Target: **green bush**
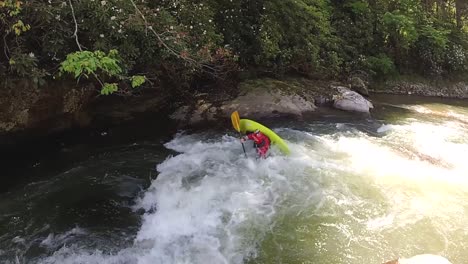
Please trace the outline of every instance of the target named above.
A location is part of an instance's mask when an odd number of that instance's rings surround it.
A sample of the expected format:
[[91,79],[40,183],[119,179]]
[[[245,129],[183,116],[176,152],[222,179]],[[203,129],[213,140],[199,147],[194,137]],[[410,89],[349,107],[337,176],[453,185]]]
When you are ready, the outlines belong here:
[[384,54],[380,54],[376,56],[371,56],[367,57],[367,65],[368,69],[372,75],[378,78],[381,78],[387,76],[393,75],[397,72],[396,71],[395,65],[391,58]]

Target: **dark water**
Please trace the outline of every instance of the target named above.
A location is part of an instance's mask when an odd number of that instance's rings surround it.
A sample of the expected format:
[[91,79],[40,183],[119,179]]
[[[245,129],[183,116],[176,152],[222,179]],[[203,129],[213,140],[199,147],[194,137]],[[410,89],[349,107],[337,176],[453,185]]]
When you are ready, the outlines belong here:
[[[379,95],[373,98],[376,108],[371,116],[351,114],[328,109],[300,120],[276,118],[261,121],[276,130],[296,151],[289,160],[278,155],[262,163],[243,159],[234,132],[228,127],[204,128],[179,134],[167,121],[151,120],[115,128],[76,132],[51,138],[2,152],[2,171],[0,191],[0,263],[299,263],[361,263],[366,259],[373,263],[391,259],[400,254],[412,255],[427,251],[446,254],[457,260],[468,257],[460,245],[450,246],[450,241],[468,241],[468,232],[463,225],[466,215],[468,193],[448,182],[442,182],[446,189],[457,193],[447,198],[428,198],[425,188],[415,192],[412,187],[404,187],[404,195],[394,201],[382,194],[388,186],[397,187],[406,173],[397,170],[387,175],[395,167],[409,165],[414,181],[420,182],[419,174],[435,175],[445,173],[460,186],[465,186],[465,181],[457,182],[459,175],[468,171],[449,151],[466,151],[467,145],[467,101]],[[427,203],[442,204],[450,200],[454,206],[443,215],[462,218],[445,227],[448,222],[428,216],[412,224],[406,224],[415,215],[426,215]],[[433,155],[424,140],[431,129],[441,134],[441,143],[450,142],[450,149],[440,148],[440,155]],[[376,166],[361,164],[361,153],[356,145],[383,158],[373,162]],[[429,236],[440,233],[441,240],[412,241],[412,235],[427,231]],[[403,210],[392,209],[398,202],[423,204]],[[399,240],[407,243],[406,249],[395,246],[398,234],[406,234]],[[378,162],[391,157],[398,161],[394,164]],[[453,124],[453,131],[443,130],[447,124]],[[364,183],[373,188],[356,187]]]
[[153,123],[144,123],[140,120],[119,127],[84,129],[47,137],[41,140],[30,140],[14,146],[6,146],[0,153],[3,166],[0,189],[0,262],[35,262],[37,257],[51,254],[65,244],[77,243],[99,248],[105,252],[111,252],[126,245],[131,244],[140,224],[140,214],[131,208],[136,198],[151,182],[156,177],[155,166],[173,152],[164,148],[163,142],[170,140],[175,132],[175,124],[165,119],[159,118]]

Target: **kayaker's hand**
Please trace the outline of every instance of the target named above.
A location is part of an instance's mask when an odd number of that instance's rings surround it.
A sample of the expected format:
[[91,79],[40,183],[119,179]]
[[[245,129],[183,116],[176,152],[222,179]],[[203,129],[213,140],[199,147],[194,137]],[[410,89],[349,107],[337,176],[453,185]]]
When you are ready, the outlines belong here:
[[240,139],[242,144],[243,143],[246,141],[245,138],[242,138]]

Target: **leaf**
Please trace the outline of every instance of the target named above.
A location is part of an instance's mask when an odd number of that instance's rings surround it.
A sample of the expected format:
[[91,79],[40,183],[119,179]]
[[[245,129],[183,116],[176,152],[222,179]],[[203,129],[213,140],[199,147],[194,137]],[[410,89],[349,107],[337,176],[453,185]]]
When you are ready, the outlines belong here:
[[118,89],[118,87],[116,83],[105,83],[101,90],[101,95],[108,95],[113,93],[117,91]]
[[135,75],[131,77],[131,82],[132,88],[135,88],[141,86],[144,82],[145,84],[146,79],[145,76],[143,76]]
[[81,51],[72,53],[67,55],[66,60],[61,63],[60,71],[61,73],[65,72],[73,74],[76,79],[84,73],[90,74],[93,73],[98,74],[99,70],[113,77],[119,77],[115,75],[121,74],[122,70],[119,65],[120,61],[114,57],[117,53],[117,51],[110,51],[108,56],[103,52],[98,50],[93,52],[87,51]]

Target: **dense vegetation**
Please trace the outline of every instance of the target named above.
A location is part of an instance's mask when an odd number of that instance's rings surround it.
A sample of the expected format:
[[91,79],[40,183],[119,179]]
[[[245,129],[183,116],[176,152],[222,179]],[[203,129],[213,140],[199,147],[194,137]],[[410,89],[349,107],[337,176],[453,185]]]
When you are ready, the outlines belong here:
[[400,74],[415,74],[430,77],[443,77],[468,73],[468,25],[464,25],[468,15],[468,2],[463,0],[250,0],[59,0],[0,0],[0,78],[4,80],[18,78],[30,78],[38,83],[68,76],[95,82],[100,85],[104,94],[115,92],[129,93],[132,88],[145,83],[154,85],[168,83],[184,89],[195,80],[225,80],[234,78],[241,72],[275,75],[294,73],[313,78],[341,78],[357,72],[363,72],[374,78],[386,78]]

